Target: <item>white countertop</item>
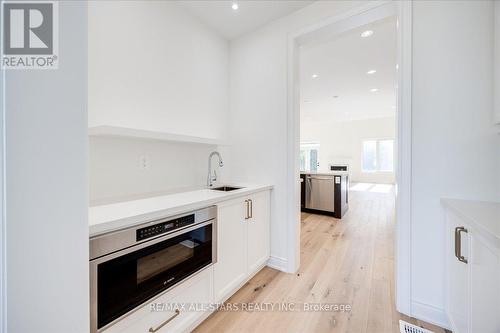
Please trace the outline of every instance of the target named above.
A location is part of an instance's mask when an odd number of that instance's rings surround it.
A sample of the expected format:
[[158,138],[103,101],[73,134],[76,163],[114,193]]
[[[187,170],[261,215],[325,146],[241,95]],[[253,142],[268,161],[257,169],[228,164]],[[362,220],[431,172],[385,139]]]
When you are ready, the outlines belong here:
[[495,246],[500,249],[500,203],[496,202],[474,201],[454,199],[447,199],[445,198],[440,200],[444,206],[469,223],[472,228],[486,239],[490,241]]
[[164,195],[156,196],[104,205],[94,206],[89,208],[89,229],[90,237],[158,219],[187,212],[216,204],[220,202],[247,195],[264,190],[272,189],[272,185],[241,185],[227,185],[244,188],[228,192],[210,190],[205,188],[201,189]]
[[346,171],[301,171],[300,174],[313,175],[328,175],[326,176],[335,175],[347,175],[350,173]]

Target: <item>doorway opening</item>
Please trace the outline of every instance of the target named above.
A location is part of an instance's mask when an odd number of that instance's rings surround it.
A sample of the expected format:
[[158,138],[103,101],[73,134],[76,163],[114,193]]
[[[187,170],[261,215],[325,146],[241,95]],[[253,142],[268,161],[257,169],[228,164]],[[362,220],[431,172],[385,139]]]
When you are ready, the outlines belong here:
[[[385,275],[389,274],[392,285],[387,291],[393,310],[411,316],[410,269],[410,231],[411,136],[411,6],[402,2],[396,3],[373,3],[364,8],[332,18],[289,37],[288,180],[289,191],[288,272],[295,272],[310,268],[316,260],[315,247],[327,246],[332,252],[330,266],[349,275],[357,286],[375,283],[364,279],[380,271],[379,262],[386,262]],[[308,172],[318,176],[339,174],[347,177],[343,199],[348,203],[348,213],[341,211],[339,220],[332,219],[328,214],[317,214],[317,206],[311,211],[304,202],[322,200],[321,192],[328,193],[325,188],[338,184],[335,176],[329,185],[326,180],[315,185],[319,192],[309,188],[309,195],[304,187],[312,184],[306,180]],[[382,248],[383,260],[361,262],[358,257],[373,255],[369,248],[356,252],[356,248],[341,244],[346,241],[363,246]],[[320,244],[308,236],[317,233],[322,237],[329,233],[333,241],[324,239],[327,244]],[[306,159],[311,150],[303,149],[312,143],[315,147],[314,156]],[[315,170],[311,171],[310,160],[316,159]],[[383,231],[385,236],[377,238],[377,229]],[[346,240],[346,233],[354,238]],[[356,275],[359,269],[366,271]],[[366,47],[371,40],[371,49]],[[345,181],[339,178],[339,184]]]

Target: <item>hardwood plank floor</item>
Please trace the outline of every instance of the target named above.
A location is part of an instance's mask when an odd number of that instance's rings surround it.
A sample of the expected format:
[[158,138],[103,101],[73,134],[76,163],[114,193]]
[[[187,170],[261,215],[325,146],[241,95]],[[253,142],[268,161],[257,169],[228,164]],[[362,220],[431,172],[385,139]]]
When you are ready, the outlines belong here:
[[340,220],[326,216],[303,213],[301,229],[301,266],[297,274],[287,274],[267,267],[263,269],[227,301],[234,304],[250,303],[278,305],[283,302],[296,304],[296,308],[303,310],[303,303],[350,305],[352,311],[280,311],[276,308],[272,311],[219,311],[213,314],[198,327],[195,332],[253,332],[266,333],[293,332],[378,333],[399,332],[399,318],[439,333],[445,332],[443,329],[402,315],[396,311],[394,301],[395,296],[394,269],[394,197],[390,188],[389,193],[375,193],[367,191],[351,191],[349,212]]

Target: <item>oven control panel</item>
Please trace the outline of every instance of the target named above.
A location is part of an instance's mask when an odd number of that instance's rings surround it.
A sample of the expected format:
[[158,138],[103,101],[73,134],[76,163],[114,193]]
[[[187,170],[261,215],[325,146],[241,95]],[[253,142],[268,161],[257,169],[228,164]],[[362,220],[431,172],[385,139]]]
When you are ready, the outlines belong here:
[[150,226],[142,228],[136,230],[136,241],[141,241],[150,238],[155,237],[162,234],[168,233],[172,231],[189,225],[194,223],[195,219],[195,215],[191,214],[186,216],[171,220],[163,222]]

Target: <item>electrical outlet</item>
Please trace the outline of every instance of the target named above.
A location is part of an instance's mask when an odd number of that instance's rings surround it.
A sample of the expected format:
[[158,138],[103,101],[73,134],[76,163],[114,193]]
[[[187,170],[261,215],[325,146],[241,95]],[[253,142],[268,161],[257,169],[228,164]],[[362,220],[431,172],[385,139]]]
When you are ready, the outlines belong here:
[[145,155],[141,155],[139,159],[139,169],[142,170],[150,170],[151,166],[151,162],[149,156]]

